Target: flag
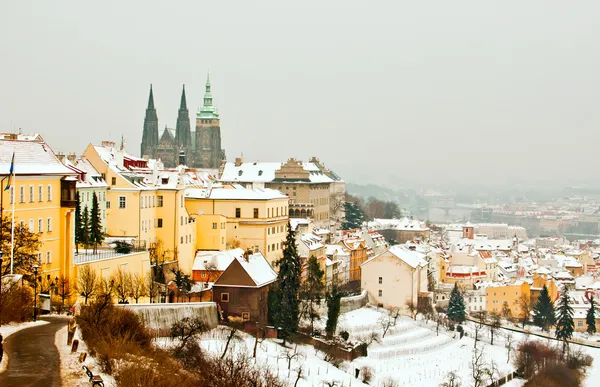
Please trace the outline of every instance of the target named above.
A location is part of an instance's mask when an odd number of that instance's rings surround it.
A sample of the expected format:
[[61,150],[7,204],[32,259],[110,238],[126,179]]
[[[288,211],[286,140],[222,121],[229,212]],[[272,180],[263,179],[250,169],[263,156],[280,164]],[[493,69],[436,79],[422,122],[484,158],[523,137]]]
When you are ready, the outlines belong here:
[[15,154],[14,151],[12,157],[11,161],[10,168],[7,185],[4,190],[9,190],[11,186],[14,174],[14,164]]

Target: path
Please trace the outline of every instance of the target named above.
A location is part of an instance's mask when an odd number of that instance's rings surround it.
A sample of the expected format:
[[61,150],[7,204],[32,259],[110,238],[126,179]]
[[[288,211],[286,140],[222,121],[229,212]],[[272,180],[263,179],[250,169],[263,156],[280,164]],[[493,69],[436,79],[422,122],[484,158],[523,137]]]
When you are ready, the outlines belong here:
[[60,359],[58,351],[55,345],[55,333],[67,324],[67,320],[60,317],[42,317],[42,319],[50,323],[24,329],[10,335],[4,340],[4,351],[9,357],[6,371],[0,374],[0,386],[22,387],[37,386],[61,387],[60,370]]

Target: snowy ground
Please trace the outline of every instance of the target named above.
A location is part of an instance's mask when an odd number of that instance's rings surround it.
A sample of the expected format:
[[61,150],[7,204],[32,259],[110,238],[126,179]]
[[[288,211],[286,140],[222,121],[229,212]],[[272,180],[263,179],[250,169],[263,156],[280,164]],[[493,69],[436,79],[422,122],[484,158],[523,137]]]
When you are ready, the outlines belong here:
[[[22,329],[28,328],[34,326],[46,324],[48,323],[47,321],[39,320],[35,322],[28,322],[16,324],[1,325],[0,329],[0,333],[3,337],[5,339],[12,334]],[[5,351],[3,358],[1,363],[0,361],[0,372],[4,371],[8,363],[8,356]]]
[[105,387],[112,387],[117,385],[111,376],[102,373],[94,358],[88,354],[85,361],[82,363],[79,362],[79,355],[83,352],[87,352],[87,347],[85,343],[81,338],[78,328],[73,339],[79,340],[78,353],[71,353],[71,346],[67,345],[67,328],[66,326],[57,332],[55,339],[55,344],[59,352],[61,365],[61,376],[63,385],[77,387],[90,386],[90,382],[82,367],[84,364],[91,370],[94,375],[98,374],[103,378]]

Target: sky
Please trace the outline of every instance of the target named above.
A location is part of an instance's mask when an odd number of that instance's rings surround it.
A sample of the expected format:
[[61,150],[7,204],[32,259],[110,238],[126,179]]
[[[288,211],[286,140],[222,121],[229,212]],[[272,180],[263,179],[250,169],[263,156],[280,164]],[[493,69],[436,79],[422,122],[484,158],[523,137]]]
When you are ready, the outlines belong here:
[[246,161],[285,161],[291,156],[305,160],[314,155],[346,180],[357,183],[444,185],[463,183],[507,185],[523,182],[540,185],[593,184],[599,168],[597,150],[600,137],[600,25],[597,21],[600,7],[597,1],[365,1],[343,0],[289,2],[285,1],[63,1],[58,2],[21,0],[0,4],[0,131],[39,132],[55,151],[82,153],[88,144],[124,138],[129,152],[138,155],[149,88],[152,82],[160,128],[175,126],[182,84],[185,88],[192,117],[201,102],[206,74],[210,71],[214,101],[221,115],[222,144],[230,161],[242,154]]

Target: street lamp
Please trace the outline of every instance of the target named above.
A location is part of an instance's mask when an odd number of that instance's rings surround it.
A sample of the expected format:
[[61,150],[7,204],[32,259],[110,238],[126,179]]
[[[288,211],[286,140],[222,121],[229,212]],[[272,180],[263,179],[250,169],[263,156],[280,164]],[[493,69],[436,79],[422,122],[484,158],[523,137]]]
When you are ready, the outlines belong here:
[[33,265],[34,273],[34,308],[33,321],[35,322],[37,318],[37,283],[38,279],[37,277],[38,273],[39,265]]
[[[0,251],[0,317],[2,314],[2,298],[3,300],[2,291],[2,281],[3,283],[2,276],[2,267],[4,251]],[[0,327],[2,322],[2,321],[0,318]]]

